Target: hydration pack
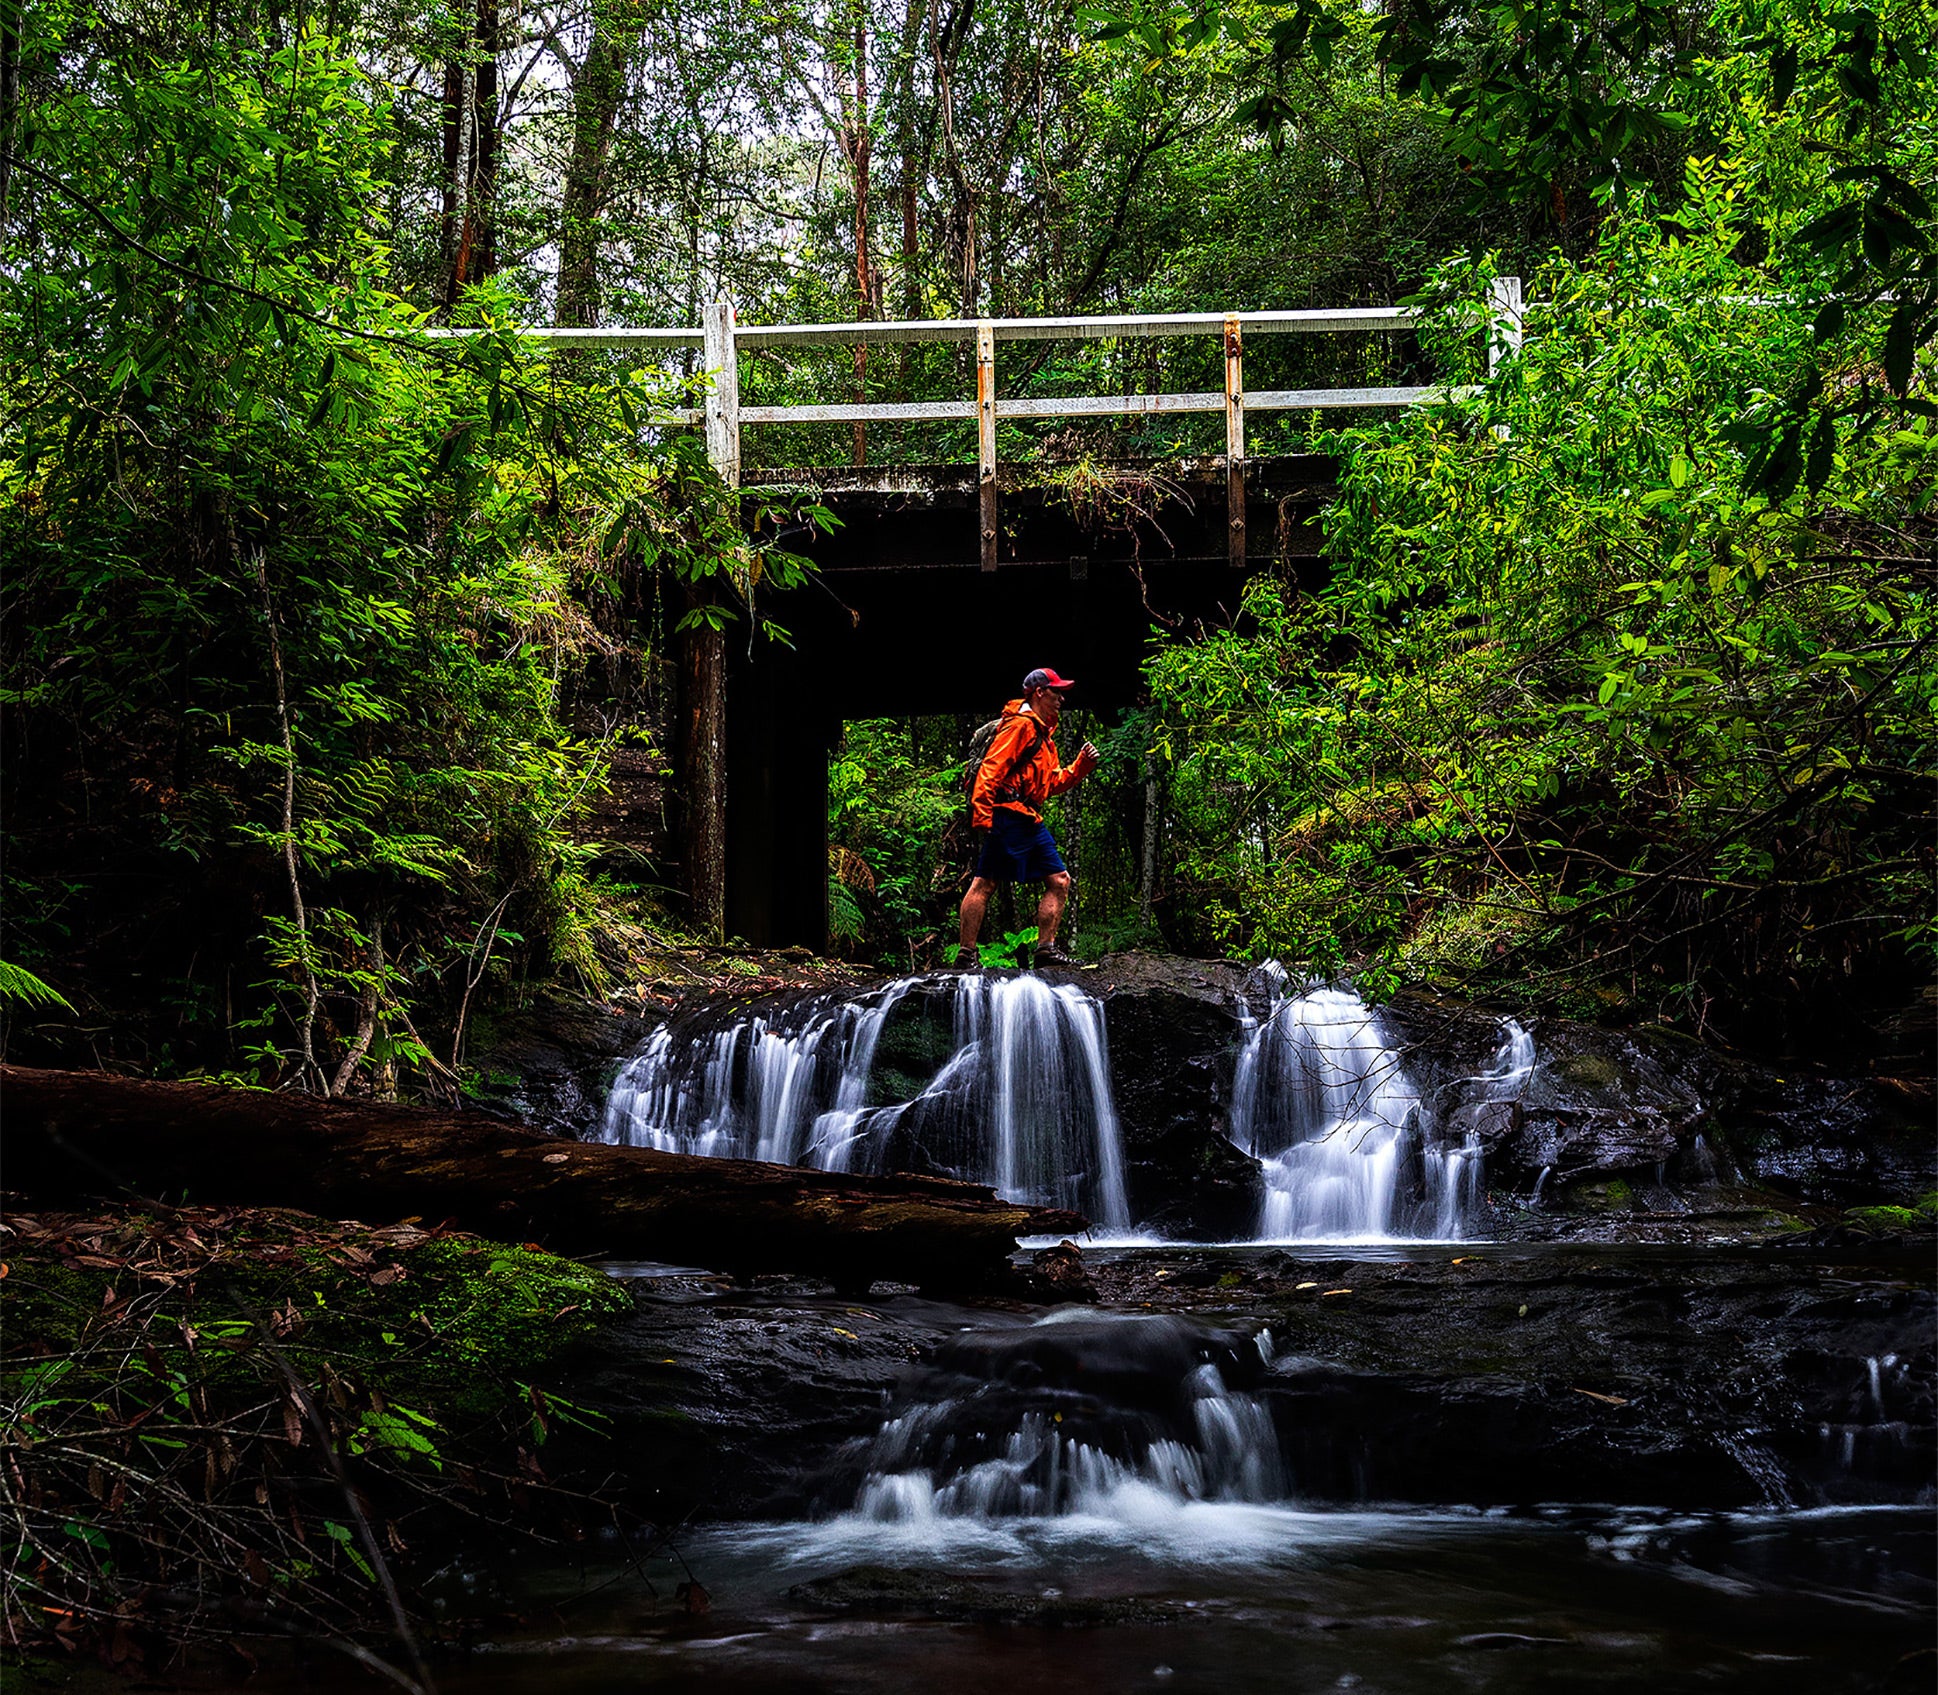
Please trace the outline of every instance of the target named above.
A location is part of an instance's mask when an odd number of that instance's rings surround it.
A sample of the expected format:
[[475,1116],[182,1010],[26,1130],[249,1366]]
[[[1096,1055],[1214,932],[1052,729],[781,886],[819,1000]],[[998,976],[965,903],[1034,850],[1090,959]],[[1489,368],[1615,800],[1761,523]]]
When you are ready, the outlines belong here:
[[[965,809],[971,808],[976,783],[982,766],[1006,719],[999,717],[977,728],[971,737],[968,746],[968,759],[964,767],[963,790]],[[997,784],[997,800],[1021,798],[1010,792],[1017,772],[1031,761],[1049,733],[1046,725],[1032,714],[1034,736],[1014,759]]]

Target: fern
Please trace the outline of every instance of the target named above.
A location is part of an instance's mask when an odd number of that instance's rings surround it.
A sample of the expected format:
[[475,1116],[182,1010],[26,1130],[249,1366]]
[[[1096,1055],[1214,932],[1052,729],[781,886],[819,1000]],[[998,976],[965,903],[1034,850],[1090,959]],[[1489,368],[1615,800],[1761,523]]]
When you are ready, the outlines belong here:
[[58,1006],[71,1012],[75,1009],[61,994],[25,968],[0,960],[0,1001],[15,1002],[28,1006]]

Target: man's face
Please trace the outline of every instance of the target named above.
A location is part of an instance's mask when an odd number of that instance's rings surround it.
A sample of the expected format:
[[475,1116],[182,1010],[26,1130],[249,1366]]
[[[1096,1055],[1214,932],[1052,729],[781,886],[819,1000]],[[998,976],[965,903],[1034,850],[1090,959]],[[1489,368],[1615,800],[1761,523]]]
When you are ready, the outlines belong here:
[[1032,692],[1029,698],[1030,709],[1049,726],[1054,727],[1060,715],[1062,700],[1060,692],[1050,688],[1042,688]]

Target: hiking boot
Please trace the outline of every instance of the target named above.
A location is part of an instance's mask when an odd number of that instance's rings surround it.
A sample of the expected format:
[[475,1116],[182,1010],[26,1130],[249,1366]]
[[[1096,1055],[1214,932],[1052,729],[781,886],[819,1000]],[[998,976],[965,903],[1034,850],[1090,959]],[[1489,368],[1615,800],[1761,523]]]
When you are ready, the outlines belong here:
[[1082,962],[1055,944],[1037,944],[1034,953],[1034,964],[1036,968],[1051,966],[1068,970],[1080,969]]
[[958,947],[952,960],[942,965],[940,969],[944,973],[967,973],[981,970],[979,950],[974,947],[964,948]]

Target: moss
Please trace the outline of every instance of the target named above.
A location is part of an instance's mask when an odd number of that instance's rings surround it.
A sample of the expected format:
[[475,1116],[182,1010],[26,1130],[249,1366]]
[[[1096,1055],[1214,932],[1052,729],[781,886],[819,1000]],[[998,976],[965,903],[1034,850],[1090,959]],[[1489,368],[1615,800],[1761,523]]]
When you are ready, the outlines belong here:
[[1569,1197],[1578,1204],[1592,1210],[1612,1210],[1625,1209],[1632,1205],[1634,1197],[1631,1185],[1623,1179],[1616,1178],[1600,1183],[1581,1185],[1571,1188]]
[[1875,1205],[1848,1209],[1845,1214],[1846,1221],[1872,1230],[1898,1232],[1927,1231],[1938,1225],[1938,1189],[1921,1195],[1907,1205]]
[[[313,1231],[266,1212],[225,1237],[219,1258],[166,1292],[171,1312],[199,1331],[216,1336],[274,1314],[292,1365],[305,1372],[324,1354],[361,1372],[368,1386],[411,1405],[434,1405],[469,1419],[487,1419],[604,1319],[632,1310],[629,1291],[603,1273],[538,1249],[463,1237],[430,1237],[412,1245],[373,1253],[369,1232],[310,1219]],[[111,1287],[125,1297],[141,1285],[126,1272],[44,1258],[16,1248],[13,1272],[1,1286],[10,1354],[68,1351],[97,1318]],[[123,1231],[138,1232],[150,1222],[138,1214],[122,1222]]]
[[1569,1086],[1588,1089],[1610,1089],[1621,1083],[1621,1069],[1606,1055],[1595,1053],[1580,1053],[1566,1056],[1550,1063],[1551,1074]]

